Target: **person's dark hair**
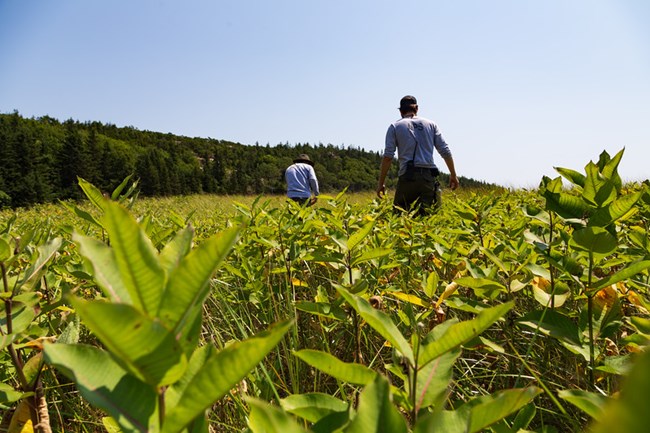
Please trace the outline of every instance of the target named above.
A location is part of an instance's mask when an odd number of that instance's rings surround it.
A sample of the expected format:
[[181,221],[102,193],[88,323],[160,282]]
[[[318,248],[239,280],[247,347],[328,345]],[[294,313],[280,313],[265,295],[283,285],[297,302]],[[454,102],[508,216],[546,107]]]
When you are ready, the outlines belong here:
[[401,113],[405,113],[413,111],[414,113],[417,109],[417,101],[415,97],[410,95],[405,95],[400,101],[400,105],[399,109]]

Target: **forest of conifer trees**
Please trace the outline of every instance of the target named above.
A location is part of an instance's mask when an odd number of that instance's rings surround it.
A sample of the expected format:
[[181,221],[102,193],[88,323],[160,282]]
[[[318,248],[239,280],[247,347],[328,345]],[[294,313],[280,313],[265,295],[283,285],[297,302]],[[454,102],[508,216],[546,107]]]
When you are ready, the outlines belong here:
[[[164,133],[139,130],[133,127],[120,127],[95,121],[82,123],[74,120],[60,121],[51,117],[26,118],[16,112],[9,114],[0,114],[0,207],[23,207],[35,204],[83,197],[76,178],[84,178],[106,192],[112,192],[129,174],[139,181],[141,196],[164,196],[206,193],[221,194],[282,194],[285,190],[283,172],[297,154],[307,153],[314,161],[322,192],[337,193],[346,188],[352,192],[375,190],[381,154],[352,147],[302,144],[248,145],[210,138],[193,138]],[[471,179],[461,178],[462,185],[468,187],[483,186],[487,184]],[[389,177],[393,183],[397,175],[393,173]]]

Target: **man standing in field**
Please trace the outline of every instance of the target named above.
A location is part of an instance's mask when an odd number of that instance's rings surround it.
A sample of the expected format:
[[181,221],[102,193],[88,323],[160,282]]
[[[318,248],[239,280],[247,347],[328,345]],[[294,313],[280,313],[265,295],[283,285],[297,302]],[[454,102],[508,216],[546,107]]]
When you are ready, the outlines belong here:
[[287,197],[303,205],[307,202],[310,206],[316,203],[319,192],[319,186],[315,171],[313,167],[314,164],[307,154],[300,154],[285,171],[284,175],[287,185]]
[[425,215],[431,208],[441,206],[439,185],[437,178],[439,173],[433,159],[433,153],[434,147],[445,162],[450,173],[449,187],[454,191],[459,185],[451,152],[436,124],[431,120],[417,116],[418,110],[417,102],[415,97],[408,95],[401,98],[399,110],[402,117],[389,126],[386,136],[383,158],[381,163],[377,195],[381,198],[385,193],[385,179],[397,149],[399,165],[398,180],[393,204],[395,208],[410,211],[418,208],[418,215]]

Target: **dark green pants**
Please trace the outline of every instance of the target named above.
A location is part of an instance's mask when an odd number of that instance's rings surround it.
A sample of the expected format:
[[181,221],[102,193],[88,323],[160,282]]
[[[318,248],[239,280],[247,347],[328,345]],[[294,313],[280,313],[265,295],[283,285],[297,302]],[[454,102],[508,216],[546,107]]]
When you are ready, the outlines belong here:
[[417,215],[425,215],[437,209],[441,204],[441,197],[439,183],[436,177],[427,171],[420,171],[415,173],[412,180],[407,180],[405,176],[401,176],[398,181],[394,199],[394,206],[396,211],[405,210],[410,212],[417,209]]

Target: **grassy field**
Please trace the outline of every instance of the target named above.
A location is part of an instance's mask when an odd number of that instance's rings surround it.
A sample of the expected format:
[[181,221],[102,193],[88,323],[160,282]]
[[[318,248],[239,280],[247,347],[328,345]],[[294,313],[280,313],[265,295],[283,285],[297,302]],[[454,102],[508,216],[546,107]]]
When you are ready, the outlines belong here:
[[645,428],[637,402],[648,400],[647,371],[648,316],[650,201],[647,185],[618,185],[614,161],[585,174],[572,189],[561,188],[557,180],[544,179],[539,190],[444,190],[442,209],[424,219],[392,212],[391,199],[378,200],[373,193],[324,195],[314,207],[301,208],[281,197],[197,196],[106,200],[86,185],[89,202],[44,205],[0,213],[0,259],[3,276],[2,406],[5,424],[25,400],[49,413],[48,422],[54,431],[123,431],[260,432],[266,431],[517,432],[618,431],[635,432]]

